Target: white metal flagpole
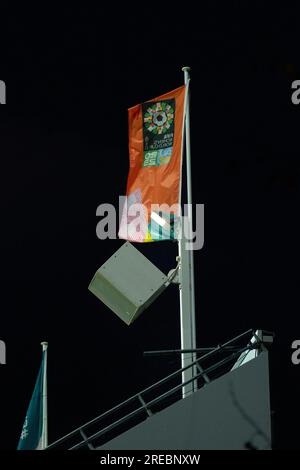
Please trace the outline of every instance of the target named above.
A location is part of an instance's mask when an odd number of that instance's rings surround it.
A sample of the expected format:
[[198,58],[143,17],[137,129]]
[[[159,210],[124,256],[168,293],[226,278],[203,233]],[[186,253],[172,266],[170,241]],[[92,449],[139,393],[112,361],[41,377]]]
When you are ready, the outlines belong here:
[[[192,183],[191,160],[191,152],[190,129],[190,110],[189,106],[190,102],[190,89],[189,87],[186,108],[185,134],[186,144],[186,156],[187,178],[187,188],[188,210],[189,232],[190,236],[192,235],[193,227],[192,197]],[[190,277],[191,286],[190,290],[191,294],[191,312],[192,334],[192,341],[193,349],[197,349],[196,332],[195,303],[195,294],[194,271],[194,250],[189,250],[190,260]],[[189,85],[190,75],[190,67],[183,67],[185,85]],[[193,353],[192,358],[194,362],[196,359],[196,353]],[[194,390],[198,389],[196,381],[194,384]],[[197,369],[195,365],[194,369],[194,373],[197,374]]]
[[47,396],[47,363],[48,343],[46,342],[41,342],[44,354],[44,360],[43,381],[42,406],[43,410],[43,415],[42,436],[42,444],[41,449],[45,449],[48,445],[48,417]]
[[[182,233],[178,245],[180,261],[179,275],[180,282],[179,286],[180,292],[180,312],[181,334],[181,349],[192,350],[196,349],[195,303],[194,288],[194,268],[193,251],[186,249],[187,238],[183,226]],[[189,78],[190,67],[183,67],[184,77],[184,81],[187,88],[185,108],[185,136],[186,150],[185,154],[186,160],[186,176],[188,213],[184,220],[188,226],[188,234],[191,235],[193,226],[192,215],[192,193],[191,160],[190,129],[189,102]],[[181,354],[181,363],[182,367],[186,367],[196,360],[196,353],[189,353],[187,354]],[[197,385],[195,381],[187,385],[183,386],[182,393],[184,398],[197,390]],[[185,382],[193,378],[197,372],[196,366],[190,368],[182,373],[182,382]],[[182,216],[182,223],[184,221]]]

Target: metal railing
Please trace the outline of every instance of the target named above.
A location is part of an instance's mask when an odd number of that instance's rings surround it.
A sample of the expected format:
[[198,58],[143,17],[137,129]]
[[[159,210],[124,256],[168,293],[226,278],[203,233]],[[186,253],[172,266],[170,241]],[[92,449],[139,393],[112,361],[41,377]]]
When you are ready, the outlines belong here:
[[[152,416],[157,405],[160,411],[176,401],[182,398],[181,393],[182,387],[188,385],[196,380],[199,386],[200,378],[202,382],[203,387],[212,380],[227,372],[223,367],[237,360],[242,353],[248,350],[255,349],[259,351],[264,349],[262,331],[258,336],[254,329],[250,329],[245,332],[237,336],[229,341],[214,348],[206,348],[210,351],[197,359],[197,360],[185,367],[179,369],[140,392],[81,426],[49,445],[46,450],[58,449],[61,448],[72,450],[80,449],[84,448],[92,450],[108,441],[137,424]],[[182,383],[182,372],[194,366],[197,367],[198,374],[186,382]],[[166,386],[171,387],[154,398],[146,400],[145,396]],[[113,416],[122,411],[126,414],[108,424],[103,424],[108,418]],[[217,361],[209,364],[204,368],[203,362],[209,362],[216,356],[221,356]],[[126,413],[125,409],[135,404],[135,408],[131,411]],[[245,340],[243,345],[234,345],[241,340]],[[91,431],[97,424],[97,430]],[[74,439],[79,441],[74,444]],[[245,338],[249,338],[246,343]],[[175,384],[171,385],[175,379]]]

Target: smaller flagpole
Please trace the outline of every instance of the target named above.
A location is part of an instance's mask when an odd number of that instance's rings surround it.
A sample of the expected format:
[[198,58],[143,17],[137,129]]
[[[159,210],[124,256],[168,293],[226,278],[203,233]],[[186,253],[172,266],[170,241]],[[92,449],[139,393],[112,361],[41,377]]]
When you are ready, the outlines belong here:
[[47,357],[48,343],[46,342],[41,342],[41,344],[44,355],[43,381],[42,403],[43,413],[42,436],[42,449],[45,449],[48,445],[48,409],[47,398],[48,400],[47,393]]

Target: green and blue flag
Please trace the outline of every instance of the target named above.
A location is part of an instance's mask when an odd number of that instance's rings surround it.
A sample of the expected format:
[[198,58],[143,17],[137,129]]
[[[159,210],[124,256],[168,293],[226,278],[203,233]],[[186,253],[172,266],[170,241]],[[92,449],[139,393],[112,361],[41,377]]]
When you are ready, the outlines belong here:
[[44,382],[44,375],[46,364],[46,351],[43,351],[42,363],[40,368],[35,386],[27,412],[18,445],[17,450],[43,450],[43,429],[44,417],[43,404]]

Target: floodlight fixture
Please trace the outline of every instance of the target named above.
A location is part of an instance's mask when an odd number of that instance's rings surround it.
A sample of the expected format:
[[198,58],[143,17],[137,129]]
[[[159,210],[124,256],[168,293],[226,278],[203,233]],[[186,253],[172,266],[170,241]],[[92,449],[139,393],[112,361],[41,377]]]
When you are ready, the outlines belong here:
[[121,319],[129,326],[170,284],[170,279],[153,264],[138,250],[131,243],[126,242],[97,270],[89,286],[89,290],[108,307]]

